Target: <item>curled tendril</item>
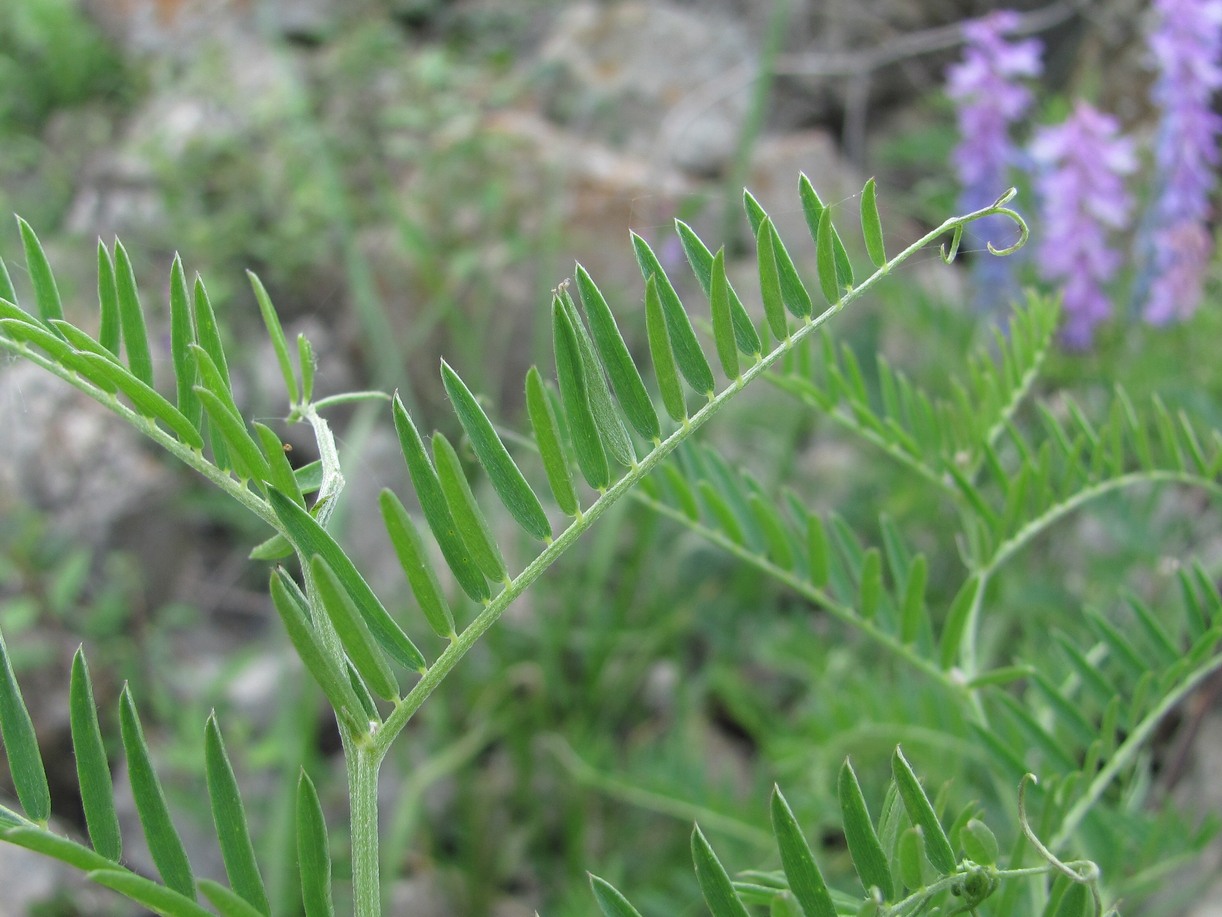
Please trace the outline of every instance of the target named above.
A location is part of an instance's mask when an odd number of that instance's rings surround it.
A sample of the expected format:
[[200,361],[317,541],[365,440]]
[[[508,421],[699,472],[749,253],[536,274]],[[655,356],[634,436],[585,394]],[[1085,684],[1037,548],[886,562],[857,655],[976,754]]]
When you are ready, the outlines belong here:
[[1072,864],[1063,862],[1040,840],[1031,827],[1026,811],[1025,796],[1028,784],[1038,784],[1038,779],[1034,774],[1028,773],[1021,778],[1018,793],[1018,816],[1021,829],[1028,840],[1042,857],[1056,870],[1074,882],[1087,885],[1090,889],[1093,899],[1095,916],[1102,914],[1103,908],[1098,889],[1098,881],[1100,877],[1099,867],[1092,860],[1076,861]]
[[1029,228],[1022,216],[1005,205],[1017,195],[1017,189],[1011,187],[990,206],[965,216],[955,223],[949,252],[944,245],[940,246],[940,253],[943,261],[948,264],[953,262],[960,248],[964,227],[971,223],[989,216],[1004,216],[1016,224],[1020,233],[1018,240],[1012,245],[1000,249],[994,246],[991,241],[986,243],[988,251],[994,256],[1008,256],[1022,248],[1029,239]]

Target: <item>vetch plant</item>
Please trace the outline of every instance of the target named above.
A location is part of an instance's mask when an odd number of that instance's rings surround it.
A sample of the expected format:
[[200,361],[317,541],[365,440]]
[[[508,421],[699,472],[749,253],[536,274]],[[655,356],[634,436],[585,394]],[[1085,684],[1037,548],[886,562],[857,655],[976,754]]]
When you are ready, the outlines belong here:
[[[28,359],[101,403],[265,523],[272,533],[252,554],[273,563],[269,592],[289,640],[334,711],[347,769],[353,913],[380,915],[378,771],[408,722],[506,609],[618,502],[632,496],[785,587],[901,666],[938,698],[939,730],[969,734],[974,757],[1008,796],[1033,763],[1042,782],[1006,807],[1014,844],[1004,856],[982,806],[928,794],[901,749],[892,754],[889,786],[873,816],[854,768],[845,761],[836,784],[847,851],[861,884],[849,893],[829,887],[801,824],[778,789],[769,808],[780,870],[749,870],[732,879],[700,827],[692,835],[691,852],[701,893],[715,917],[741,917],[757,907],[788,915],[965,913],[1095,915],[1128,886],[1124,844],[1095,842],[1127,809],[1112,798],[1140,783],[1140,756],[1161,718],[1222,665],[1213,649],[1222,633],[1222,599],[1200,566],[1183,566],[1181,607],[1159,614],[1134,601],[1147,660],[1102,612],[1057,636],[1065,654],[1041,668],[1006,656],[990,636],[990,595],[1016,556],[1047,529],[1094,499],[1132,487],[1173,484],[1221,495],[1222,439],[1157,404],[1140,412],[1119,390],[1105,421],[1095,425],[1080,408],[1035,403],[1035,427],[1022,414],[1048,349],[1057,310],[1039,299],[1017,314],[995,360],[979,354],[948,399],[929,395],[882,361],[873,387],[850,352],[813,339],[830,320],[924,248],[950,234],[943,258],[953,261],[967,226],[994,215],[1012,220],[1024,244],[1027,225],[1008,205],[1015,192],[943,224],[889,258],[871,180],[861,194],[861,227],[874,271],[858,283],[831,214],[804,175],[798,190],[811,232],[818,284],[813,296],[764,208],[748,193],[744,204],[756,242],[763,324],[757,328],[727,274],[724,252],[713,253],[685,223],[676,226],[686,258],[709,303],[715,365],[654,251],[639,235],[631,238],[643,279],[648,348],[664,418],[594,279],[579,265],[550,303],[556,377],[532,367],[525,380],[533,453],[512,454],[496,423],[453,366],[441,363],[442,380],[470,446],[504,508],[538,548],[522,569],[511,570],[448,438],[425,435],[397,396],[387,400],[424,524],[388,489],[379,498],[385,530],[435,642],[418,648],[328,529],[345,481],[325,411],[339,401],[388,397],[366,392],[314,400],[314,352],[303,336],[291,348],[265,289],[250,277],[288,391],[288,420],[311,425],[320,462],[294,470],[274,429],[245,420],[233,392],[214,311],[202,281],[189,282],[178,258],[170,274],[171,380],[157,388],[145,317],[126,250],[98,245],[100,323],[96,338],[66,319],[51,268],[31,227],[19,222],[33,294],[25,302],[0,266],[0,348]],[[196,877],[171,818],[130,690],[120,698],[120,731],[135,803],[161,881],[125,867],[109,766],[83,649],[74,660],[70,682],[71,727],[89,844],[56,833],[43,759],[4,644],[0,638],[0,726],[18,805],[0,807],[0,837],[62,861],[157,913],[187,917],[286,914],[331,915],[332,853],[318,793],[303,771],[297,790],[296,827],[300,900],[276,900],[267,890],[219,723],[205,723],[205,778],[228,884]],[[697,431],[762,377],[880,450],[945,500],[958,522],[964,578],[948,608],[934,608],[927,594],[930,561],[885,524],[883,549],[864,546],[836,516],[819,517],[792,494],[775,495],[694,439]],[[590,880],[602,913],[622,917],[639,913],[610,882]],[[432,538],[458,588],[448,595],[430,561]],[[544,474],[555,502],[550,510],[529,482]],[[1179,846],[1197,850],[1205,837],[1180,834]],[[1071,853],[1081,845],[1092,847],[1089,862]]]

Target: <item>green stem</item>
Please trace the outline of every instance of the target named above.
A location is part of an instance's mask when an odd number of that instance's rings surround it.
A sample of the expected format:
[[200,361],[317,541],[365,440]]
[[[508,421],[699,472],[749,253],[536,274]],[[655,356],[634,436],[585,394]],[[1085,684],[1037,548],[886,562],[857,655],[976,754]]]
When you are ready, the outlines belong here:
[[381,917],[381,890],[379,870],[378,788],[378,771],[383,757],[366,736],[345,737],[345,754],[349,787],[351,838],[351,859],[354,917]]

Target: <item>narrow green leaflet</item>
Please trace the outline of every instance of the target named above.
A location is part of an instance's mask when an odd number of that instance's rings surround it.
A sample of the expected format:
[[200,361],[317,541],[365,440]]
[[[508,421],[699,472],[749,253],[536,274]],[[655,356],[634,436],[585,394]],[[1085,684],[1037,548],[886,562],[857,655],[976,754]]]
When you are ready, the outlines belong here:
[[87,379],[107,392],[113,393],[117,389],[109,380],[90,378],[88,369],[79,359],[79,355],[70,344],[41,324],[35,324],[24,318],[0,318],[0,330],[10,339],[26,343],[32,343],[45,351],[54,361],[79,372],[84,370]]
[[910,565],[904,591],[903,604],[901,609],[900,632],[901,640],[906,643],[914,643],[920,635],[922,626],[926,619],[925,598],[928,570],[927,560],[924,554],[917,554]]
[[306,917],[334,917],[331,889],[331,864],[325,820],[316,789],[304,769],[299,776],[296,803],[296,846],[301,882],[302,896]]
[[98,355],[104,357],[117,365],[121,365],[116,357],[99,343],[92,338],[84,331],[63,320],[52,319],[47,323],[52,329],[77,350]]
[[865,553],[861,569],[858,604],[858,613],[864,620],[872,620],[877,614],[883,590],[881,554],[877,548],[872,547]]
[[14,674],[2,633],[0,633],[0,732],[14,786],[26,818],[38,823],[45,823],[50,816],[51,808],[50,792],[32,721]]
[[230,889],[220,883],[210,879],[200,879],[198,883],[198,889],[213,906],[221,917],[264,917],[265,913],[252,905],[245,899]]
[[195,391],[211,424],[223,439],[230,457],[238,457],[243,468],[237,470],[240,477],[248,477],[261,486],[268,480],[270,473],[266,458],[248,430],[242,418],[235,414],[210,390],[202,386],[195,386]]
[[26,312],[15,303],[0,296],[0,319],[6,319],[45,330],[45,326],[35,317]]
[[826,531],[821,519],[813,513],[807,513],[806,533],[807,555],[811,581],[815,586],[822,588],[828,583],[830,576],[830,565],[829,546]]
[[298,359],[301,376],[301,396],[303,403],[310,403],[313,399],[313,389],[317,360],[310,342],[303,334],[299,334],[297,339],[298,349]]
[[208,716],[205,732],[205,772],[212,813],[220,849],[228,878],[234,892],[247,902],[260,914],[269,915],[271,910],[257,862],[237,781],[232,768],[215,715]]
[[376,640],[397,662],[410,670],[423,672],[427,669],[423,656],[390,615],[348,557],[336,542],[308,512],[295,504],[291,499],[273,489],[268,494],[274,511],[303,557],[320,556],[332,570],[360,613]]
[[1061,898],[1053,917],[1086,917],[1093,912],[1089,889],[1084,883],[1073,882]]
[[190,311],[189,293],[180,257],[176,255],[172,264],[170,280],[170,343],[176,383],[177,407],[198,429],[201,419],[200,408],[193,392],[196,370],[195,362],[188,347],[194,340],[194,324]]
[[284,624],[290,640],[307,669],[337,712],[347,711],[350,721],[359,722],[363,706],[347,678],[337,667],[328,653],[323,649],[309,620],[306,608],[288,584],[287,573],[277,568],[271,575],[270,590],[274,605]]
[[578,263],[575,274],[578,290],[587,315],[593,340],[626,417],[639,434],[651,442],[659,440],[661,434],[657,415],[641,376],[625,344],[614,317],[601,292],[583,267]]
[[599,491],[604,491],[610,483],[610,471],[605,450],[596,424],[587,389],[578,339],[570,318],[558,297],[553,302],[553,340],[557,369],[557,378],[562,402],[579,468],[589,485]]
[[597,903],[604,917],[641,917],[639,911],[613,886],[608,882],[597,876],[591,874],[589,878],[592,890]]
[[193,901],[195,897],[194,877],[181,840],[171,820],[162,788],[154,769],[135,705],[129,687],[125,685],[120,698],[120,730],[128,764],[129,778],[137,811],[152,857],[166,886]]
[[16,295],[7,266],[2,258],[0,258],[0,298],[9,302],[15,305],[17,301]]
[[564,450],[556,418],[537,367],[532,366],[526,376],[526,400],[528,413],[551,490],[562,511],[571,516],[576,516],[580,510],[573,484],[568,458]]
[[278,316],[267,292],[257,275],[248,270],[247,274],[257,300],[263,320],[269,334],[278,363],[284,380],[291,404],[298,404],[301,400],[301,392],[298,381],[292,367],[285,335]]
[[[713,254],[686,223],[676,219],[675,225],[689,263],[705,295],[711,296],[711,286]],[[732,285],[727,285],[734,336],[739,350],[744,354],[755,359],[760,358],[762,347],[758,334],[750,317]]]
[[487,521],[473,494],[462,467],[461,461],[454,447],[442,433],[435,432],[432,439],[434,463],[442,489],[463,542],[486,577],[493,582],[507,581],[507,570],[505,562]]
[[816,242],[816,263],[821,292],[829,305],[836,305],[840,300],[840,286],[837,274],[834,251],[835,230],[831,223],[830,208],[824,208],[819,219]]
[[31,283],[34,289],[35,299],[39,315],[44,322],[54,319],[63,319],[63,310],[59,292],[51,269],[42,246],[33,230],[24,219],[17,217],[20,232],[26,256],[27,267]]
[[163,886],[144,877],[125,870],[107,869],[87,872],[87,879],[119,893],[156,913],[172,917],[212,917],[211,913],[196,903],[193,896],[188,896],[174,889]]
[[999,847],[996,837],[986,824],[974,818],[968,821],[960,835],[962,846],[967,858],[978,864],[989,866],[994,865],[998,862],[999,854]]
[[110,861],[118,862],[122,854],[121,834],[115,807],[113,785],[109,764],[99,725],[96,705],[83,649],[78,647],[73,659],[70,683],[70,728],[82,805],[91,844],[96,852]]
[[734,889],[730,878],[698,826],[693,831],[691,842],[693,861],[698,882],[703,896],[713,917],[750,917],[749,913]]
[[868,891],[876,887],[881,891],[885,900],[892,900],[893,894],[892,880],[887,859],[873,825],[859,784],[850,762],[847,757],[840,770],[838,782],[838,795],[842,813],[844,832],[852,861],[864,888]]
[[387,700],[396,700],[400,694],[399,687],[387,662],[376,645],[373,637],[356,607],[332,570],[322,558],[316,555],[310,561],[310,569],[317,592],[328,617],[331,621],[349,659],[362,679],[375,694]]
[[162,422],[184,443],[194,449],[203,449],[203,440],[193,423],[155,390],[109,358],[95,353],[80,352],[77,359],[87,367],[90,376],[104,379],[128,397],[137,411],[143,415]]
[[490,593],[486,580],[461,540],[435,470],[427,455],[422,438],[397,393],[392,400],[394,423],[409,473],[424,515],[447,563],[459,584],[469,597],[478,602],[488,602]]
[[926,887],[924,861],[927,855],[924,842],[924,832],[920,826],[911,826],[902,833],[898,841],[897,849],[898,872],[901,883],[909,889],[915,891]]
[[97,249],[98,280],[97,287],[100,319],[98,339],[102,346],[117,357],[120,350],[121,333],[117,289],[113,263],[109,252],[104,243],[99,238]]
[[379,501],[385,527],[413,592],[429,625],[438,636],[448,639],[456,638],[452,614],[434,570],[428,559],[423,543],[410,516],[397,496],[388,489],[382,489]]
[[115,868],[115,864],[94,851],[83,845],[45,829],[24,827],[6,830],[3,836],[4,841],[36,852],[84,871]]
[[772,827],[778,844],[783,868],[791,890],[806,917],[837,917],[837,913],[825,881],[815,861],[811,850],[790,807],[778,787],[774,787],[770,807]]
[[656,256],[642,237],[632,232],[632,243],[643,278],[648,282],[651,276],[655,279],[658,297],[673,349],[674,359],[681,373],[695,391],[710,398],[714,395],[715,387],[712,371],[699,344],[689,318],[678,296]]
[[[195,337],[199,347],[207,354],[216,370],[219,388],[209,384],[216,394],[232,392],[227,362],[214,312],[202,280],[197,275],[193,289],[193,312],[195,324]],[[214,432],[209,436],[215,463],[222,468],[228,467],[228,456],[222,438]],[[202,363],[198,368],[203,371]]]
[[667,326],[663,315],[655,278],[651,276],[647,282],[645,299],[646,307],[647,334],[656,376],[665,409],[670,417],[677,422],[685,422],[688,416],[685,401],[678,377],[678,372]]
[[761,292],[768,326],[775,338],[780,342],[789,338],[789,332],[781,290],[781,283],[774,252],[770,221],[766,216],[759,228],[757,236],[757,258]]
[[153,368],[144,316],[140,303],[134,271],[128,255],[122,244],[115,240],[115,269],[121,331],[129,366],[133,375],[148,386],[153,387]]
[[887,262],[882,226],[876,199],[876,180],[872,177],[866,182],[861,197],[860,208],[863,234],[867,253],[876,267],[882,268]]
[[561,288],[558,297],[574,330],[581,356],[581,363],[587,394],[596,425],[608,456],[624,467],[630,467],[636,464],[635,453],[625,425],[613,402],[609,385],[593,341],[582,320],[575,304],[566,288]]
[[753,231],[757,237],[766,230],[768,235],[773,259],[778,277],[781,298],[786,309],[798,319],[808,320],[813,313],[813,304],[799,275],[792,259],[772,222],[763,209],[749,192],[744,191],[744,202]]
[[275,432],[262,423],[254,422],[252,424],[268,463],[268,481],[273,487],[289,497],[300,506],[305,507],[305,500],[292,467],[285,452],[286,446]]
[[[805,173],[799,175],[799,193],[806,221],[812,240],[818,243],[819,228],[826,209]],[[832,249],[835,278],[840,288],[852,288],[854,277],[851,262],[839,234],[831,222],[829,213],[828,220]]]
[[731,379],[738,379],[740,375],[737,344],[734,334],[732,317],[730,312],[729,285],[725,271],[724,247],[717,252],[711,267],[709,294],[714,337],[719,360],[725,373]]
[[940,663],[943,669],[949,669],[954,665],[968,621],[970,610],[974,603],[980,586],[980,576],[974,573],[964,584],[953,600],[944,622],[940,646]]
[[956,859],[949,839],[919,781],[898,745],[893,754],[892,769],[901,798],[912,822],[923,830],[927,855],[931,864],[943,875],[951,874],[956,868]]
[[443,360],[441,366],[443,383],[458,417],[471,442],[473,450],[488,474],[491,484],[512,516],[532,536],[542,541],[551,541],[551,526],[539,500],[514,462],[492,424],[475,397],[451,367]]

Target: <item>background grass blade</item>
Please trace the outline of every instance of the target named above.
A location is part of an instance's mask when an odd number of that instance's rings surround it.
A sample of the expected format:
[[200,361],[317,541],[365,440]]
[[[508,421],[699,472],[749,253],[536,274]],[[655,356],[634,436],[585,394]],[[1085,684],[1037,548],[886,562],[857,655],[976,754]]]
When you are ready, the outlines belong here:
[[611,884],[597,876],[591,874],[589,878],[593,894],[600,909],[605,917],[641,917],[639,911]]
[[781,857],[782,865],[792,891],[806,917],[836,917],[836,910],[825,881],[815,861],[811,850],[790,807],[778,787],[774,787],[771,802],[771,821]]
[[610,484],[610,470],[589,399],[576,332],[558,296],[553,301],[553,338],[560,394],[579,468],[590,486],[601,492]]
[[49,263],[39,239],[27,222],[20,217],[16,217],[26,257],[27,268],[34,293],[38,314],[44,322],[64,318],[60,295]]
[[751,917],[736,893],[730,878],[698,826],[693,831],[691,840],[692,856],[698,882],[705,901],[714,917]]
[[669,416],[677,423],[686,422],[688,416],[685,400],[678,376],[678,372],[668,330],[663,313],[655,278],[651,275],[646,284],[646,313],[647,335],[656,376],[664,406]]
[[333,571],[321,557],[315,555],[310,561],[310,571],[323,606],[331,621],[349,659],[364,682],[377,696],[393,701],[399,697],[399,687],[389,666],[375,644],[374,639],[355,606]]
[[715,389],[712,371],[697,339],[689,318],[675,290],[657,258],[643,238],[632,232],[632,241],[637,260],[644,279],[648,282],[652,275],[655,279],[657,293],[670,337],[676,363],[681,373],[695,391],[712,399]]
[[122,840],[115,807],[113,784],[109,763],[100,730],[92,686],[83,650],[78,647],[73,659],[70,683],[70,728],[82,805],[91,844],[96,852],[110,861],[118,862],[122,854]]
[[526,403],[529,417],[551,490],[561,510],[570,516],[576,516],[580,510],[573,484],[568,458],[565,452],[555,415],[550,402],[539,370],[533,365],[526,376]]
[[153,860],[166,886],[193,901],[195,897],[194,876],[180,837],[170,817],[163,790],[153,767],[137,711],[129,687],[125,685],[120,698],[120,730],[128,764],[129,778],[137,811]]
[[460,421],[470,440],[474,452],[488,474],[490,482],[514,519],[532,536],[542,541],[551,541],[551,527],[540,502],[511,457],[488,417],[474,396],[454,370],[443,360],[441,366],[443,383]]
[[144,315],[140,302],[134,271],[128,255],[122,244],[116,239],[114,248],[115,269],[121,331],[129,367],[134,376],[149,387],[154,387],[153,368]]
[[33,724],[15,676],[4,639],[0,632],[0,731],[14,787],[25,814],[32,821],[43,825],[50,816],[51,808],[50,792]]
[[336,542],[308,512],[277,491],[270,490],[269,497],[273,510],[284,525],[288,535],[304,558],[318,555],[327,563],[355,605],[376,640],[397,662],[410,670],[423,672],[427,669],[423,656],[393,619],[348,557]]
[[589,322],[592,337],[626,417],[639,434],[650,442],[657,442],[661,435],[657,414],[639,371],[630,355],[610,309],[600,291],[584,268],[579,263],[576,267],[576,282]]
[[442,489],[461,537],[481,571],[494,583],[508,580],[505,562],[487,521],[472,492],[456,450],[443,433],[435,432],[432,439],[434,463]]
[[419,432],[396,392],[392,402],[394,423],[404,458],[423,513],[447,563],[461,587],[474,601],[485,602],[491,597],[486,580],[461,540],[435,470],[429,459]]
[[875,887],[879,888],[885,900],[890,901],[893,896],[892,880],[887,859],[872,822],[859,784],[850,762],[846,759],[840,770],[838,782],[838,796],[842,812],[844,832],[852,861],[864,888],[868,891]]
[[930,862],[942,875],[951,874],[956,868],[956,859],[949,839],[919,781],[898,745],[893,754],[892,769],[905,808],[912,822],[923,830],[926,852]]
[[331,864],[325,819],[314,784],[303,770],[299,776],[296,804],[296,845],[300,872],[302,896],[306,917],[334,917],[331,887]]
[[396,495],[388,489],[382,489],[379,502],[386,530],[413,592],[429,625],[438,636],[451,640],[456,638],[452,613],[414,523]]
[[214,824],[227,875],[233,891],[260,913],[270,915],[270,908],[261,874],[259,870],[239,789],[214,712],[208,717],[205,730],[205,773]]

